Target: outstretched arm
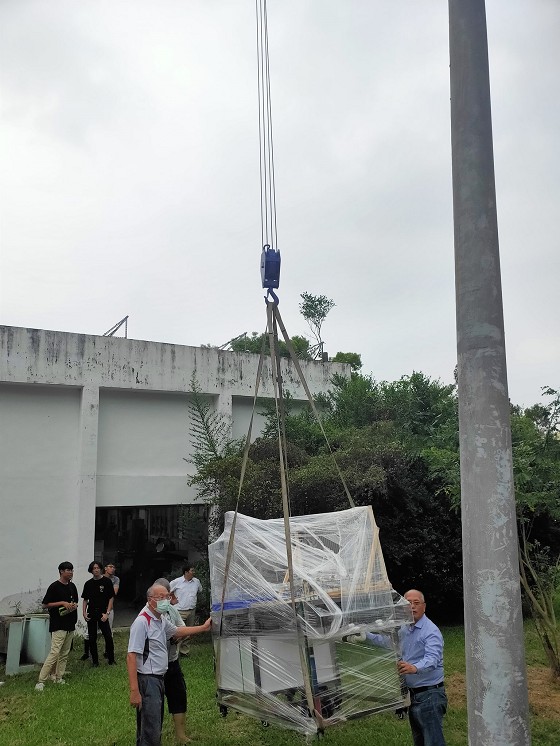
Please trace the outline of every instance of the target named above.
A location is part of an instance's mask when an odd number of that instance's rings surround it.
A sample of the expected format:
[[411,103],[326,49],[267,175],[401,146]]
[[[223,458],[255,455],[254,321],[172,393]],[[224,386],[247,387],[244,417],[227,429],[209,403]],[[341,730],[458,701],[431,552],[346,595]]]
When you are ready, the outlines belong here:
[[204,624],[190,627],[191,626],[183,626],[178,628],[174,636],[174,639],[187,637],[202,633],[207,632],[211,630],[211,618],[208,618]]

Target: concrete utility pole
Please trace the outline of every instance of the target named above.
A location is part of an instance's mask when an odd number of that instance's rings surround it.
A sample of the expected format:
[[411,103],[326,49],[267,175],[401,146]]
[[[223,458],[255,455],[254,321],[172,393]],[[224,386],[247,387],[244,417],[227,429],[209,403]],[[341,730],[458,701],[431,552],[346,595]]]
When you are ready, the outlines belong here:
[[498,239],[493,158],[485,0],[449,0],[451,84],[451,118],[458,354],[458,379],[463,537],[463,561],[469,742],[470,746],[523,746],[530,743],[530,736],[519,574],[515,504]]

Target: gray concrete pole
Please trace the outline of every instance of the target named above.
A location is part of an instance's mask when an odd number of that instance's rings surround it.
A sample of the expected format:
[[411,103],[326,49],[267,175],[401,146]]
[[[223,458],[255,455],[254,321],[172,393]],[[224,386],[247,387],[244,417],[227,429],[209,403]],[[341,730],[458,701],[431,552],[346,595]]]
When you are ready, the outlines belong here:
[[530,736],[519,575],[515,501],[513,481],[509,401],[508,396],[493,157],[485,0],[449,0],[453,195],[456,278],[459,414],[463,540],[463,562],[469,744],[473,746],[522,746],[530,743]]

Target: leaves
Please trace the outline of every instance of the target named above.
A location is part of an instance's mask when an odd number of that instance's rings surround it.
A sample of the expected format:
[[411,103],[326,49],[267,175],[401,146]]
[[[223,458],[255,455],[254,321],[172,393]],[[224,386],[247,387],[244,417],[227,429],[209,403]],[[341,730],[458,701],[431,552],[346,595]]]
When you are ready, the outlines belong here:
[[[260,355],[264,343],[264,354],[270,357],[270,343],[268,334],[260,334],[253,332],[250,336],[244,335],[233,340],[230,345],[231,350],[238,352],[246,352]],[[302,336],[295,335],[291,340],[293,347],[298,359],[307,360],[311,360],[312,356],[310,350],[310,341]],[[279,339],[278,344],[278,352],[281,357],[288,357],[290,356],[286,343]]]
[[316,296],[306,292],[304,292],[299,296],[303,299],[299,305],[299,309],[303,317],[306,321],[316,342],[315,349],[315,357],[322,360],[323,350],[323,341],[321,337],[321,331],[322,325],[326,317],[335,305],[334,301],[323,295]]
[[[394,382],[378,382],[372,377],[353,372],[350,378],[334,375],[331,391],[316,398],[327,436],[351,494],[357,505],[372,505],[380,531],[389,576],[396,588],[402,591],[411,586],[420,587],[430,598],[430,606],[442,618],[458,620],[462,612],[462,582],[458,411],[456,389],[417,371]],[[519,517],[529,546],[538,546],[549,552],[552,564],[560,554],[560,440],[558,433],[560,414],[559,393],[549,387],[544,390],[551,402],[526,409],[512,408],[512,448]],[[320,429],[308,406],[298,410],[289,398],[286,402],[286,426],[289,494],[292,514],[320,513],[345,509],[348,505],[338,473]],[[235,507],[243,446],[229,439],[205,401],[198,405],[194,437],[199,449],[194,459],[198,471],[191,481],[199,488],[201,496],[224,511]],[[252,443],[240,505],[241,511],[264,519],[282,515],[275,408],[267,406],[267,421],[262,437]]]

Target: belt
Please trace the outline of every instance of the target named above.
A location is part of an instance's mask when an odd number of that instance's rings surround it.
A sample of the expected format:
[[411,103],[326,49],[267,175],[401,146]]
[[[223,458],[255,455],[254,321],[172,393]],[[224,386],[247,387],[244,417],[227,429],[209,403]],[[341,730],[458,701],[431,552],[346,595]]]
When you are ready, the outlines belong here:
[[162,680],[164,680],[164,675],[162,674],[147,674],[139,672],[138,673],[137,675],[140,676],[153,677]]
[[444,683],[443,681],[437,684],[433,685],[431,685],[423,686],[415,688],[409,687],[409,690],[411,694],[415,694],[423,692],[429,690],[436,689],[444,687]]

